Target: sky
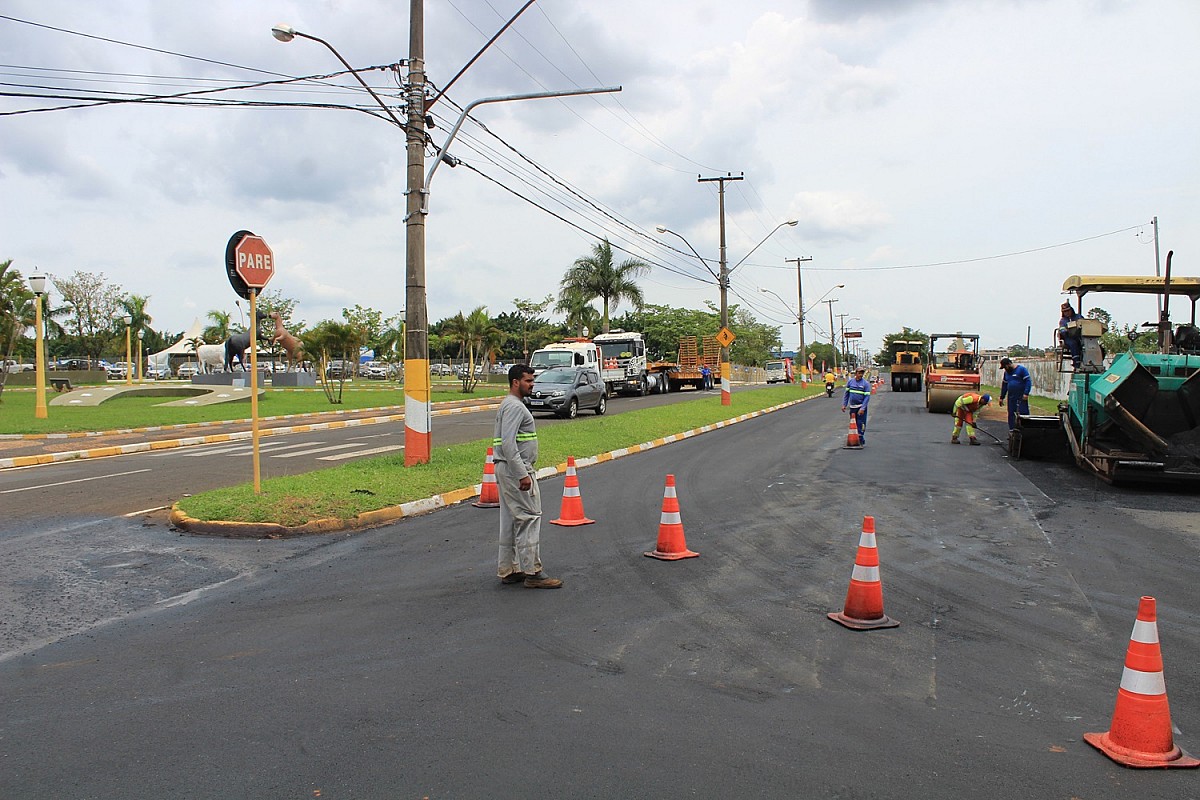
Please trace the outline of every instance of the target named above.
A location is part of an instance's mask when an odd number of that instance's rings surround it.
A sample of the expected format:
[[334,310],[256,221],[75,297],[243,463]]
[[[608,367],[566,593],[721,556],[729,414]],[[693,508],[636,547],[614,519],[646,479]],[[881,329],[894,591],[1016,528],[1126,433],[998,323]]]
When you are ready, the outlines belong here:
[[[927,332],[978,332],[984,348],[1051,344],[1064,280],[1072,274],[1155,274],[1174,249],[1173,274],[1200,276],[1200,4],[1192,0],[641,0],[538,0],[463,74],[433,109],[432,146],[442,147],[463,106],[482,97],[619,86],[620,93],[478,106],[449,150],[463,165],[439,167],[428,189],[426,284],[431,321],[484,306],[494,315],[514,310],[513,301],[556,295],[564,270],[608,236],[619,260],[638,257],[652,266],[640,283],[649,303],[696,308],[718,302],[719,183],[698,180],[726,175],[724,201],[731,302],[780,329],[785,348],[798,344],[798,258],[809,340],[828,341],[831,326],[860,331],[867,350],[906,325]],[[147,296],[155,330],[180,332],[213,309],[243,315],[223,271],[226,241],[242,228],[262,236],[274,250],[277,272],[267,288],[299,301],[294,317],[311,325],[357,304],[397,315],[405,306],[405,137],[348,75],[255,88],[229,88],[339,72],[343,68],[328,48],[306,39],[277,43],[269,29],[280,22],[329,42],[395,110],[401,99],[397,73],[383,68],[409,56],[408,2],[373,0],[105,0],[0,0],[0,73],[8,95],[0,97],[0,254],[24,274],[99,273],[127,293]],[[524,0],[426,0],[425,70],[442,88],[524,4]],[[1153,299],[1089,295],[1121,324],[1154,319]],[[89,103],[89,99],[173,94],[222,87],[207,104]]]

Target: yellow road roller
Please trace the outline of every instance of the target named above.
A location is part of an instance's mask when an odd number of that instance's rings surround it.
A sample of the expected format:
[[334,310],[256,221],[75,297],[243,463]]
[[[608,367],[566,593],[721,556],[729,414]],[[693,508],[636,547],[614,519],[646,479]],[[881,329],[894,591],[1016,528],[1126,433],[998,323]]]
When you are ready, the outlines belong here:
[[929,358],[925,373],[925,403],[928,413],[951,413],[955,402],[963,393],[980,390],[981,382],[979,350],[980,335],[958,332],[951,334],[930,334],[928,348]]

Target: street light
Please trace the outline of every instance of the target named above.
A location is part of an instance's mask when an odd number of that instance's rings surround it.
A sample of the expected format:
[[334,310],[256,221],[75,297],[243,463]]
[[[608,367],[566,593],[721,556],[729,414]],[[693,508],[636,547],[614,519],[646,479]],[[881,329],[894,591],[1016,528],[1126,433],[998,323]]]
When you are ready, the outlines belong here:
[[142,361],[143,355],[143,341],[145,333],[144,329],[139,329],[137,334],[138,344],[137,377],[139,384],[143,379]]
[[[426,273],[425,217],[428,212],[428,183],[441,160],[448,160],[447,148],[469,111],[480,104],[513,100],[619,91],[621,87],[483,98],[467,106],[444,146],[439,150],[437,159],[427,178],[424,174],[426,106],[423,7],[422,0],[410,0],[410,33],[406,105],[407,123],[402,123],[331,44],[320,38],[300,32],[285,24],[274,25],[272,35],[281,42],[289,42],[296,37],[306,38],[324,45],[355,77],[393,121],[405,130],[407,150],[406,189],[406,309],[412,309],[412,320],[406,320],[405,345],[405,467],[429,462],[432,448]],[[413,353],[412,364],[408,363],[407,353]]]
[[131,343],[131,328],[132,318],[130,314],[125,314],[122,318],[126,328],[126,357],[125,361],[126,381],[126,385],[132,385]]
[[[802,325],[802,316],[792,310],[786,301],[778,294],[770,289],[760,288],[760,292],[769,294],[777,298],[788,312],[795,317],[798,325]],[[801,352],[800,354],[802,360],[804,356],[803,351],[803,333],[800,333]]]
[[[730,275],[754,252],[783,226],[797,226],[799,220],[788,220],[777,225],[736,264],[731,268],[726,267],[723,249],[719,273],[713,273],[706,262],[682,235],[663,226],[655,226],[658,233],[671,233],[684,241],[705,266],[717,279],[720,291],[720,322],[722,330],[728,328],[728,291]],[[731,405],[730,382],[729,349],[726,345],[721,347],[721,403],[726,406]]]
[[36,388],[35,419],[44,419],[48,418],[46,396],[46,378],[44,352],[44,336],[42,314],[42,298],[45,292],[46,280],[45,275],[31,275],[28,280],[32,291],[35,296],[35,319],[36,331],[35,342],[36,350],[35,361],[36,377],[35,382]]

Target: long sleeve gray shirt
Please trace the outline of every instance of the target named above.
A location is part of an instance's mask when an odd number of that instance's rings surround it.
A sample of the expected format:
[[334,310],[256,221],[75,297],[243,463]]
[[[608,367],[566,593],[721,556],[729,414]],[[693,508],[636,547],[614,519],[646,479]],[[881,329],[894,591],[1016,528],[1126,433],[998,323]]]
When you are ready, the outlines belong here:
[[534,420],[530,410],[517,398],[511,394],[505,396],[498,408],[494,431],[493,448],[493,462],[506,464],[509,473],[519,479],[530,474],[538,456],[538,443]]

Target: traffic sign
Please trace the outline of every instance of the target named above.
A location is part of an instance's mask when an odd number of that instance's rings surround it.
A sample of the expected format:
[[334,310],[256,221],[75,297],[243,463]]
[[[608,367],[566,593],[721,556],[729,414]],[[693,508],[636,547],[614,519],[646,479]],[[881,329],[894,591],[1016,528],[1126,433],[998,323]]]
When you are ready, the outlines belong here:
[[241,298],[249,300],[250,289],[262,289],[274,274],[274,261],[272,252],[263,239],[246,230],[242,230],[235,233],[227,242],[225,264],[227,276],[232,288]]
[[859,331],[845,331],[843,335],[846,338],[861,338],[863,332]]
[[729,347],[736,338],[735,334],[726,327],[722,327],[718,332],[715,337],[718,343],[723,347]]

